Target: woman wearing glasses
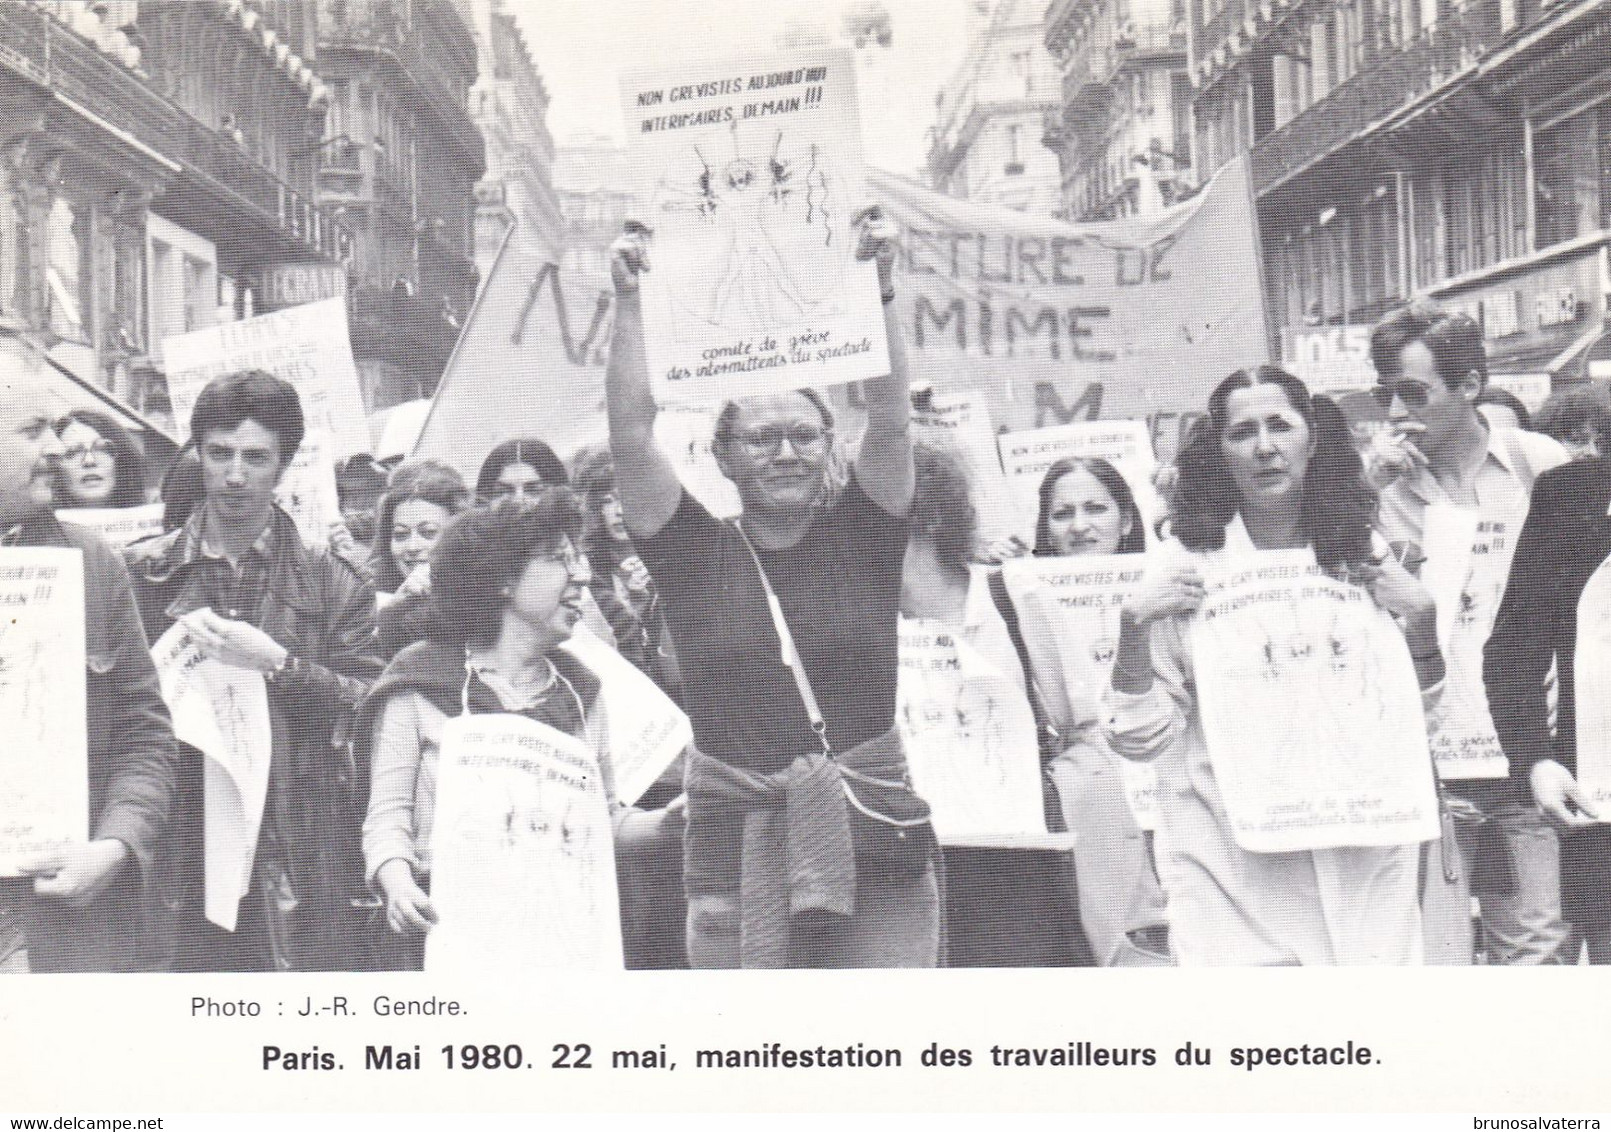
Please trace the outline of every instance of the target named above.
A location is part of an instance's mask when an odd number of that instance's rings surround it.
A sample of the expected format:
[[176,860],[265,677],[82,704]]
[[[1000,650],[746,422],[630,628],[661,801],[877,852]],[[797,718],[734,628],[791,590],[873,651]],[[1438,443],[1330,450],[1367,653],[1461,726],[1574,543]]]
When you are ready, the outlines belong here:
[[[1204,570],[1253,551],[1310,549],[1321,568],[1357,579],[1379,608],[1398,618],[1424,695],[1443,680],[1432,596],[1372,539],[1375,504],[1341,413],[1327,398],[1311,397],[1300,380],[1270,365],[1230,374],[1210,395],[1207,421],[1194,432],[1179,457],[1179,487],[1172,528],[1185,553],[1165,552],[1123,608],[1116,660],[1106,702],[1106,733],[1114,750],[1127,758],[1157,761],[1159,784],[1158,871],[1169,901],[1170,937],[1177,962],[1186,965],[1418,964],[1422,953],[1417,844],[1327,848],[1296,852],[1251,852],[1235,839],[1203,725],[1197,689],[1194,615],[1205,599]],[[1304,750],[1292,757],[1295,773],[1302,773]]]
[[59,462],[55,491],[55,506],[67,508],[121,508],[138,506],[146,502],[145,465],[140,448],[131,435],[112,418],[97,411],[79,408],[68,413],[60,426],[59,434],[64,450]]
[[386,922],[398,945],[385,965],[414,970],[422,964],[424,937],[438,921],[429,894],[438,753],[446,720],[464,713],[516,713],[583,740],[598,761],[619,844],[678,832],[680,808],[645,813],[616,806],[607,729],[596,676],[560,647],[580,619],[580,601],[591,574],[586,560],[575,547],[584,523],[580,504],[567,489],[552,489],[531,500],[509,500],[467,511],[451,522],[432,552],[436,636],[403,649],[388,667],[361,708],[358,733],[370,739],[371,792],[362,838],[369,882],[384,896]]
[[857,257],[876,260],[892,372],[862,383],[868,422],[851,472],[841,488],[833,471],[833,416],[820,395],[805,389],[746,398],[720,412],[713,451],[720,470],[736,487],[743,509],[738,523],[721,522],[685,490],[652,428],[657,414],[643,341],[639,275],[650,268],[651,232],[631,223],[610,252],[617,307],[606,385],[611,444],[629,534],[660,590],[679,655],[696,746],[686,776],[689,822],[685,859],[690,963],[695,967],[829,967],[934,966],[939,953],[939,902],[932,833],[923,804],[911,791],[895,719],[898,605],[913,487],[906,363],[892,279],[896,230],[874,210],[858,216]]

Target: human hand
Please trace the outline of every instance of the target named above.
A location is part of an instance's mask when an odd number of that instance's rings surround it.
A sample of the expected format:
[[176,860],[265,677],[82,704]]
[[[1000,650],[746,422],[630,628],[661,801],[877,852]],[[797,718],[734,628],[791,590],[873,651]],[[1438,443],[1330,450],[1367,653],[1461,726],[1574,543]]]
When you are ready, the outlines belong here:
[[204,607],[180,618],[203,655],[222,663],[266,674],[274,672],[288,659],[288,650],[258,628],[246,622],[222,617],[209,608]]
[[336,520],[328,525],[328,543],[332,552],[342,557],[351,559],[360,553],[361,549],[344,520]]
[[1429,630],[1435,635],[1436,605],[1431,592],[1394,556],[1389,554],[1377,562],[1364,563],[1355,568],[1354,573],[1379,606],[1405,621],[1408,630]]
[[1567,828],[1582,828],[1596,824],[1598,815],[1585,792],[1567,768],[1556,760],[1545,760],[1533,765],[1530,774],[1530,784],[1534,799],[1548,817]]
[[48,850],[22,863],[19,869],[22,875],[34,877],[34,894],[57,899],[73,908],[83,908],[91,904],[112,881],[128,856],[128,849],[122,841],[110,839],[72,843]]
[[617,294],[635,294],[639,288],[639,276],[650,269],[649,256],[649,245],[652,235],[652,230],[640,222],[628,220],[624,225],[622,233],[611,245],[609,250],[611,278]]
[[976,551],[975,558],[979,562],[992,565],[999,565],[1007,561],[1023,557],[1029,554],[1031,547],[1021,538],[1015,534],[991,540]]
[[1193,565],[1184,564],[1160,571],[1149,571],[1123,605],[1122,610],[1138,627],[1167,617],[1194,613],[1201,605],[1206,593],[1205,586],[1200,573]]
[[617,569],[618,575],[629,590],[635,593],[646,593],[652,587],[652,578],[647,568],[638,555],[632,555],[622,559]]
[[855,255],[858,260],[876,260],[881,291],[888,296],[893,290],[893,266],[899,231],[898,226],[884,214],[881,207],[875,204],[863,208],[851,221],[858,230],[858,242]]
[[1416,442],[1425,431],[1425,426],[1415,421],[1382,424],[1372,432],[1362,454],[1366,481],[1375,489],[1379,490],[1418,468],[1428,466],[1429,461]]
[[1172,463],[1159,463],[1153,471],[1151,481],[1154,489],[1160,497],[1167,500],[1172,498],[1178,486],[1179,480],[1179,474],[1177,466]]
[[431,900],[415,880],[412,868],[406,860],[394,858],[383,864],[376,875],[385,895],[387,922],[391,931],[399,935],[429,932],[438,922],[438,914]]
[[431,589],[431,580],[429,563],[421,563],[412,570],[399,586],[396,592],[398,598],[415,596],[420,597],[428,597]]

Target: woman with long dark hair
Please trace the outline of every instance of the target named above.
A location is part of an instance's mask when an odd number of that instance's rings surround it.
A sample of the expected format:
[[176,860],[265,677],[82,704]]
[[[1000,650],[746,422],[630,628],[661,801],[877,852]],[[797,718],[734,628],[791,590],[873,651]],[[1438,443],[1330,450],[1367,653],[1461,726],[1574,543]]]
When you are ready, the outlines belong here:
[[[1111,686],[1106,697],[1108,739],[1127,758],[1157,761],[1159,780],[1158,870],[1169,899],[1172,947],[1181,965],[1407,964],[1421,962],[1421,933],[1417,893],[1418,851],[1415,844],[1255,853],[1238,845],[1200,716],[1194,646],[1195,616],[1205,597],[1204,568],[1219,568],[1252,551],[1308,550],[1323,571],[1357,583],[1375,604],[1398,620],[1423,694],[1435,689],[1444,677],[1432,596],[1372,536],[1375,503],[1342,415],[1328,399],[1311,396],[1301,381],[1272,366],[1231,373],[1210,395],[1207,416],[1181,451],[1173,530],[1183,552],[1161,556],[1124,607]],[[1293,750],[1294,773],[1302,775],[1306,750]],[[1347,769],[1326,766],[1333,778]]]
[[484,502],[509,496],[524,497],[533,496],[545,487],[568,486],[569,478],[564,464],[549,445],[539,439],[527,437],[504,441],[493,448],[482,463],[475,486],[477,501]]
[[[1065,749],[1048,767],[1067,827],[1076,833],[1075,853],[1081,921],[1097,963],[1114,966],[1160,965],[1169,962],[1166,904],[1151,863],[1146,838],[1127,800],[1126,769],[1108,745],[1101,728],[1101,695],[1109,674],[1105,666],[1096,673],[1099,683],[1077,677],[1084,667],[1064,666],[1067,719],[1059,725]],[[1050,466],[1041,482],[1033,555],[1045,558],[1141,554],[1146,548],[1146,525],[1129,483],[1108,460],[1065,458]]]
[[1099,458],[1064,458],[1049,467],[1039,487],[1039,504],[1033,553],[1038,556],[1141,553],[1146,547],[1146,526],[1130,485],[1109,461]]
[[57,466],[55,505],[62,508],[121,508],[138,506],[146,502],[145,461],[139,446],[130,433],[107,414],[78,407],[66,414],[58,430],[64,450]]

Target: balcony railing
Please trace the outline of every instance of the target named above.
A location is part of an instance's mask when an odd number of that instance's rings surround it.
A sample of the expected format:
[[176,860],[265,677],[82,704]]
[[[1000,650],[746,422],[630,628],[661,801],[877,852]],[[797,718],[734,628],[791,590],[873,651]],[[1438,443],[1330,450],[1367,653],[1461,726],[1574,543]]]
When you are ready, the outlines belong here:
[[56,22],[45,11],[0,2],[0,61],[48,88],[76,102],[161,155],[176,162],[210,191],[247,207],[286,236],[324,256],[339,258],[351,248],[351,234],[337,220],[280,180],[239,145],[190,116],[122,66]]
[[1062,47],[1072,38],[1075,20],[1082,9],[1094,8],[1102,0],[1053,0],[1046,9],[1043,22],[1045,46],[1055,55],[1060,54]]
[[1489,0],[1433,25],[1403,47],[1382,52],[1364,68],[1257,143],[1251,156],[1255,192],[1264,192],[1365,133],[1374,124],[1436,90],[1472,66],[1503,37],[1496,2]]
[[436,112],[458,136],[476,132],[469,114],[468,95],[473,75],[466,75],[441,64],[422,36],[413,7],[402,0],[321,0],[319,17],[321,46],[358,51],[372,51],[390,54]]
[[1187,32],[1183,25],[1172,27],[1164,25],[1142,25],[1134,27],[1124,27],[1115,33],[1112,49],[1112,69],[1116,70],[1131,61],[1185,53],[1187,46]]
[[1072,51],[1065,66],[1062,88],[1064,105],[1072,108],[1104,101],[1108,94],[1108,85],[1112,77],[1112,60],[1110,45],[1102,35],[1094,33],[1089,40]]

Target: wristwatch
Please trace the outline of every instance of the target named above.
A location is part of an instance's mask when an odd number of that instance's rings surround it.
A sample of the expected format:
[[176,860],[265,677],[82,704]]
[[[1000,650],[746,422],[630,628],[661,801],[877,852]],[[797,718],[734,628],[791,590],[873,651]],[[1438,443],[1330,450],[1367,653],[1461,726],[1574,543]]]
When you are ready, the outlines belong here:
[[300,672],[300,660],[294,655],[287,651],[286,655],[279,665],[265,676],[266,683],[276,684],[288,675],[294,678]]

